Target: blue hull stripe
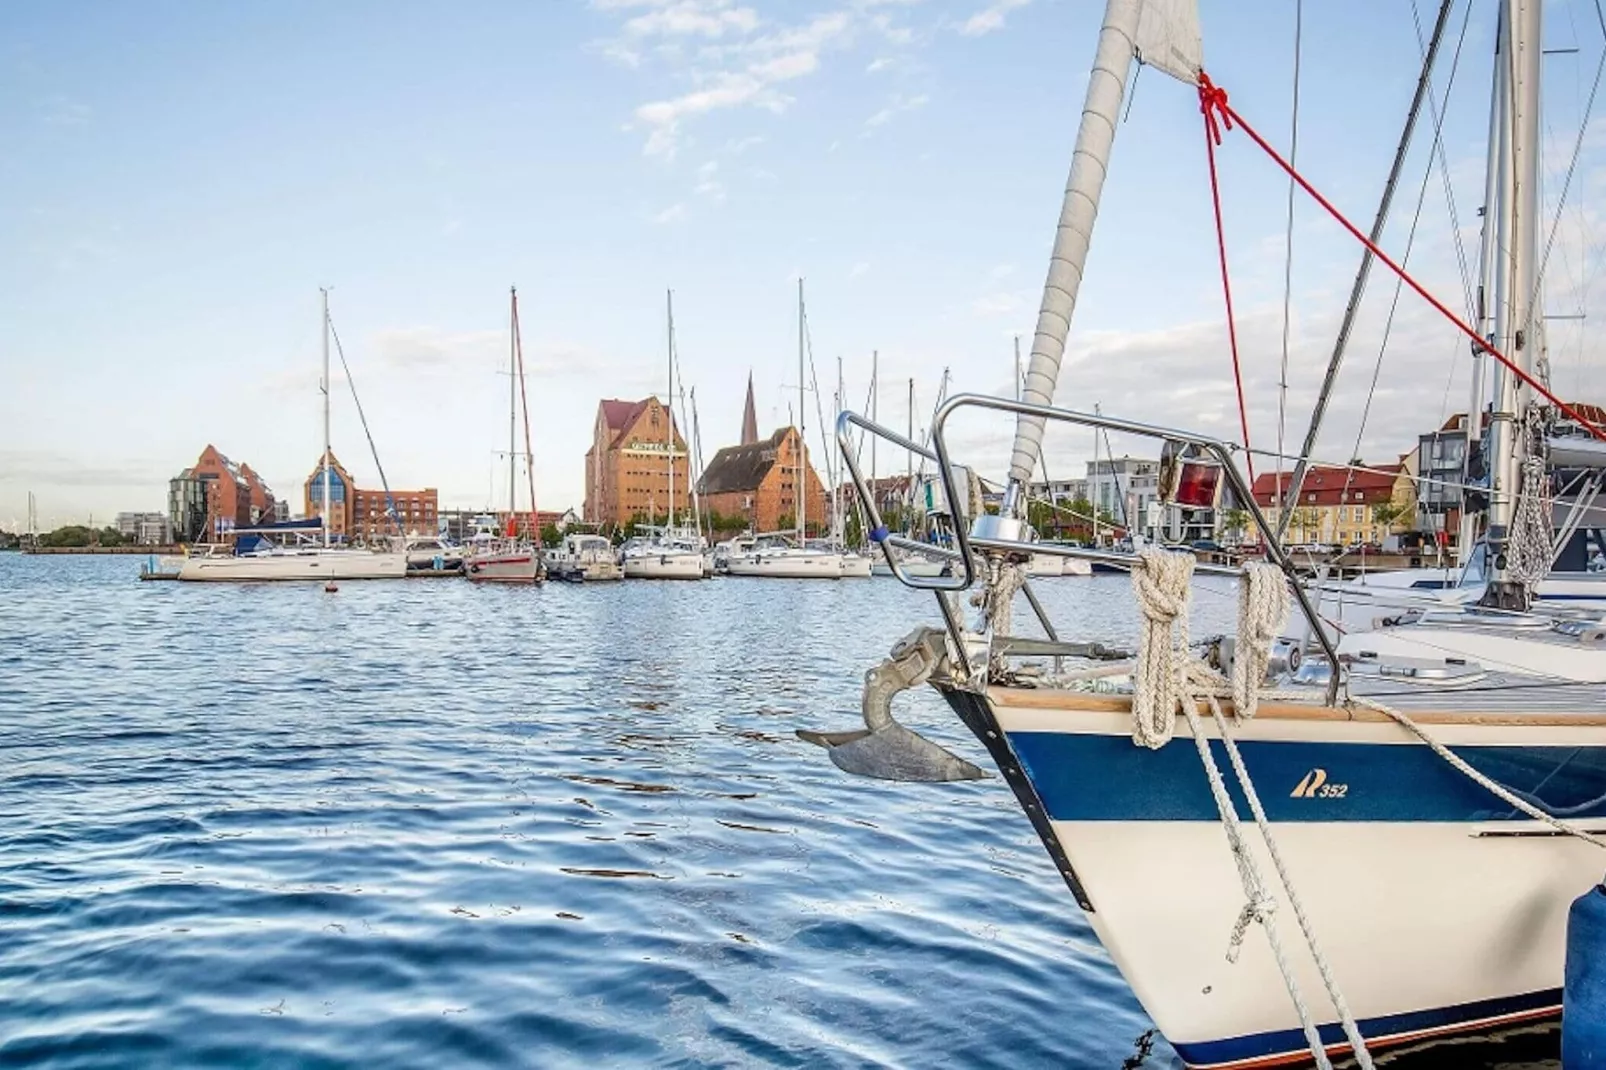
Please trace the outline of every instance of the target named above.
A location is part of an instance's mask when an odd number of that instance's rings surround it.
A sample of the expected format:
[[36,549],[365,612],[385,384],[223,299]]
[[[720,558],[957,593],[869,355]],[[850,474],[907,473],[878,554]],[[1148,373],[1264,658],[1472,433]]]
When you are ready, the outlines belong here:
[[[1488,1029],[1503,1021],[1540,1018],[1560,1011],[1562,996],[1560,988],[1524,995],[1487,1000],[1444,1008],[1383,1016],[1357,1022],[1365,1039],[1385,1043],[1390,1036],[1407,1043],[1416,1034],[1443,1035],[1460,1031],[1458,1027],[1474,1028],[1469,1023],[1489,1022]],[[1278,1056],[1309,1052],[1303,1033],[1298,1028],[1269,1033],[1191,1044],[1172,1045],[1186,1064],[1193,1067],[1268,1064],[1280,1061]],[[1326,1045],[1345,1044],[1345,1038],[1338,1022],[1319,1026],[1319,1034]]]
[[[1239,740],[1239,747],[1270,819],[1277,822],[1484,822],[1527,818],[1510,809],[1423,746],[1333,742]],[[1194,743],[1181,736],[1156,752],[1141,748],[1124,736],[1043,732],[1012,732],[1008,737],[1051,818],[1060,821],[1215,821],[1219,818]],[[1606,816],[1606,747],[1536,747],[1468,746],[1454,749],[1469,764],[1549,811],[1574,819]],[[1233,784],[1228,760],[1219,740],[1211,743],[1242,818],[1251,819],[1247,806]]]

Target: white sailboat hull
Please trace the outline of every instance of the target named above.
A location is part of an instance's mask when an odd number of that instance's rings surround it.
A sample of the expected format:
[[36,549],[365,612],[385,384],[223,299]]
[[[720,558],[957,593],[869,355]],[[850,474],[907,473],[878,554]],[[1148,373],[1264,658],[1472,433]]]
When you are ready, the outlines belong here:
[[[922,578],[942,577],[947,567],[945,563],[921,558],[901,560],[899,565],[907,576]],[[889,577],[894,576],[891,566],[883,559],[878,558],[872,565],[872,575]]]
[[[1372,1046],[1552,1016],[1559,1010],[1567,910],[1573,899],[1601,880],[1602,854],[1597,848],[1520,819],[1391,722],[1261,718],[1235,731],[1291,877],[1352,1012]],[[1048,817],[1046,826],[1095,931],[1150,1016],[1190,1067],[1263,1066],[1306,1049],[1299,1022],[1263,933],[1252,925],[1236,965],[1226,960],[1229,936],[1246,898],[1185,723],[1160,752],[1133,745],[1129,713],[1055,707],[1039,698],[1026,705],[950,691],[956,710],[986,706],[1025,773],[1024,789]],[[1564,801],[1606,791],[1606,724],[1577,725],[1435,724],[1435,735],[1475,763],[1519,779],[1518,788]],[[1281,887],[1277,923],[1305,999],[1330,1042],[1342,1043],[1336,1019]],[[1262,872],[1275,885],[1275,870],[1244,805],[1245,830]],[[1597,797],[1581,824],[1606,830],[1606,811]],[[1299,795],[1319,771],[1326,791],[1308,799]],[[1547,769],[1557,778],[1571,763],[1571,782],[1544,784]]]
[[789,579],[839,579],[843,577],[841,554],[779,551],[755,553],[731,558],[726,566],[730,576],[782,578]]
[[842,554],[841,577],[846,578],[869,578],[872,573],[872,563],[869,558],[856,553]]
[[465,564],[465,575],[471,582],[484,583],[537,583],[541,578],[540,561],[533,551],[518,550],[470,557]]
[[628,579],[677,579],[692,580],[704,578],[703,556],[699,553],[691,552],[681,553],[658,553],[626,554],[623,566],[624,577]]
[[403,553],[377,553],[359,550],[332,549],[289,553],[274,553],[226,557],[197,556],[185,558],[178,572],[178,580],[197,582],[241,582],[382,579],[405,578],[407,570],[407,556]]

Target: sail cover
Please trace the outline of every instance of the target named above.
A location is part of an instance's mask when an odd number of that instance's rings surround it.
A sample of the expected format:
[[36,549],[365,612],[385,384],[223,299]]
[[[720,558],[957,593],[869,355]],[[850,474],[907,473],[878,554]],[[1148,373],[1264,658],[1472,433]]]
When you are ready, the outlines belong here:
[[[1197,82],[1202,56],[1196,0],[1108,0],[1090,77],[1059,223],[1055,237],[1030,360],[1022,390],[1022,400],[1039,406],[1052,403],[1132,60],[1136,57],[1192,85]],[[1011,482],[1028,485],[1038,462],[1044,425],[1043,417],[1019,415],[1010,463]]]
[[1202,67],[1202,45],[1198,14],[1197,0],[1142,0],[1135,46],[1137,59],[1144,64],[1158,69],[1190,85],[1196,84]]

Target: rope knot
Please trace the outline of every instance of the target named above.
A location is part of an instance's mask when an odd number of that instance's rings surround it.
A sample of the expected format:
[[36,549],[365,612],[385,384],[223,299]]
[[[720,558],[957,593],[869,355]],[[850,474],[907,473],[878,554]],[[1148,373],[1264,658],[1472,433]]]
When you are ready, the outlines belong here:
[[1233,128],[1232,114],[1228,104],[1228,96],[1225,90],[1215,85],[1206,73],[1201,70],[1199,74],[1198,88],[1201,111],[1205,119],[1208,134],[1216,145],[1221,145],[1223,126],[1227,131]]

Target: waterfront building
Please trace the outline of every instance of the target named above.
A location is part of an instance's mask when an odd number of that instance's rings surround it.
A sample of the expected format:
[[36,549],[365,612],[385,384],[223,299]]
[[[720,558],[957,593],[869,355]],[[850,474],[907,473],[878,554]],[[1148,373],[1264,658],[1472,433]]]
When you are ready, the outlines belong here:
[[666,516],[669,509],[670,465],[674,466],[675,513],[689,517],[691,478],[686,444],[667,409],[654,395],[636,402],[607,398],[598,403],[592,446],[586,453],[584,517],[587,523],[619,525]]
[[1150,504],[1158,500],[1158,461],[1123,456],[1119,458],[1108,458],[1086,462],[1086,496],[1099,514],[1130,530],[1143,531],[1146,527]]
[[1290,488],[1293,471],[1260,473],[1252,486],[1253,496],[1270,524],[1278,524],[1282,509],[1292,509],[1287,531],[1290,544],[1317,544],[1345,547],[1358,543],[1379,543],[1397,527],[1399,518],[1385,519],[1384,505],[1407,519],[1414,512],[1413,500],[1396,501],[1397,487],[1409,494],[1410,479],[1400,480],[1401,463],[1366,468],[1359,460],[1352,466],[1309,466],[1296,504],[1282,500]]
[[141,545],[163,545],[169,541],[168,515],[163,512],[121,512],[116,516],[115,527],[119,534],[129,542]]
[[[438,530],[438,492],[435,487],[416,490],[399,490],[367,489],[359,487],[331,450],[324,456],[329,464],[331,505],[327,513],[330,536],[335,539],[367,540],[399,533],[409,534],[434,533]],[[325,516],[323,505],[323,464],[318,464],[304,483],[305,514],[308,518]],[[388,512],[392,504],[396,514],[394,522]]]
[[767,438],[750,444],[720,448],[701,476],[698,487],[705,511],[723,518],[742,517],[756,533],[790,529],[795,523],[798,498],[796,479],[800,453],[803,461],[805,518],[810,533],[823,530],[828,520],[825,488],[808,460],[808,452],[795,427],[784,427]]
[[270,488],[248,465],[236,464],[210,444],[204,449],[195,464],[170,480],[167,521],[173,540],[192,542],[221,538],[234,529],[249,527],[272,517],[276,501]]

